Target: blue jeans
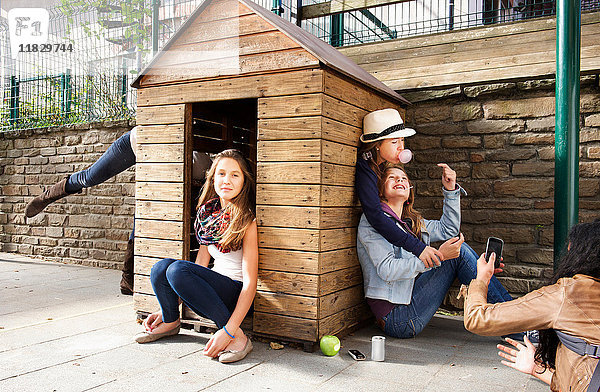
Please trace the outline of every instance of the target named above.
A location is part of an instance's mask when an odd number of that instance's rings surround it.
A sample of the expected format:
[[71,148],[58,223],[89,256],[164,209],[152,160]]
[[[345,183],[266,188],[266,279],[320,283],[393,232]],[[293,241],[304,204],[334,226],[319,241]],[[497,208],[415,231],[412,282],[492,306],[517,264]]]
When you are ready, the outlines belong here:
[[127,132],[110,145],[104,154],[93,164],[88,168],[70,175],[65,186],[65,191],[70,194],[78,192],[83,188],[94,186],[102,183],[108,179],[122,172],[132,166],[136,163],[136,158],[131,146],[130,139],[130,132]]
[[[459,258],[443,261],[439,267],[430,270],[421,274],[415,280],[410,304],[404,305],[398,305],[387,315],[382,319],[385,323],[384,332],[390,336],[400,338],[411,338],[420,333],[431,319],[441,304],[454,280],[458,278],[461,283],[468,285],[476,276],[477,270],[476,266],[478,255],[468,244],[462,243]],[[488,290],[488,302],[493,303],[509,301],[513,299],[494,275],[490,282]]]
[[180,318],[178,301],[179,297],[191,309],[200,316],[210,319],[216,323],[217,327],[222,328],[228,321],[236,306],[242,287],[242,282],[235,280],[192,262],[167,258],[159,261],[152,267],[150,276],[153,289],[161,307],[163,322],[167,323],[176,321]]

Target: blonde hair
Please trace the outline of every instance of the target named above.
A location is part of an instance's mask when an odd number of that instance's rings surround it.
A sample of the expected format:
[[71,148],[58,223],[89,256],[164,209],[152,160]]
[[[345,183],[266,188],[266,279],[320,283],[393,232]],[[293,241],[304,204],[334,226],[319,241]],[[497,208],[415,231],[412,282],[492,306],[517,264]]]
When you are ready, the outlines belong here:
[[[423,217],[418,211],[414,209],[414,202],[415,196],[414,191],[414,187],[411,187],[409,191],[409,196],[403,206],[401,219],[408,218],[412,220],[412,232],[420,239],[421,237],[421,232],[423,228]],[[384,194],[385,180],[390,171],[394,169],[398,169],[405,173],[408,178],[406,171],[401,165],[395,164],[387,164],[383,170],[380,178],[378,184],[379,196],[381,200],[386,201]],[[412,184],[409,178],[409,185],[413,185]]]
[[240,249],[247,229],[253,221],[255,217],[255,193],[254,178],[251,171],[250,166],[239,150],[233,149],[228,149],[216,155],[206,176],[206,180],[201,191],[198,204],[197,209],[209,201],[218,196],[214,188],[214,178],[217,166],[220,161],[225,158],[229,158],[235,160],[241,169],[244,181],[240,193],[230,201],[224,209],[223,213],[230,215],[230,223],[221,235],[219,243],[223,249],[234,251]]

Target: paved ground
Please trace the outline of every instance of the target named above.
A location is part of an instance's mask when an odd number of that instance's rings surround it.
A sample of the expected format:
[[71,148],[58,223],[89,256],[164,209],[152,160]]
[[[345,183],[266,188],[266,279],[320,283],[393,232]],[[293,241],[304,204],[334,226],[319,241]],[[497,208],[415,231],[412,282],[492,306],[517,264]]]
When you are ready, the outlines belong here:
[[346,353],[349,348],[358,349],[368,355],[370,351],[370,337],[381,333],[374,327],[367,327],[344,339],[341,355],[326,358],[320,352],[308,353],[289,347],[279,350],[271,350],[268,343],[256,342],[254,351],[241,363],[224,365],[203,356],[200,351],[210,336],[185,329],[179,336],[144,345],[132,342],[131,337],[142,328],[135,322],[132,297],[120,295],[118,289],[120,275],[118,271],[37,261],[0,252],[0,391],[182,391],[403,391],[549,391],[543,383],[501,365],[496,354],[497,338],[484,338],[466,332],[459,318],[436,317],[421,335],[411,340],[387,339],[385,362],[355,362]]

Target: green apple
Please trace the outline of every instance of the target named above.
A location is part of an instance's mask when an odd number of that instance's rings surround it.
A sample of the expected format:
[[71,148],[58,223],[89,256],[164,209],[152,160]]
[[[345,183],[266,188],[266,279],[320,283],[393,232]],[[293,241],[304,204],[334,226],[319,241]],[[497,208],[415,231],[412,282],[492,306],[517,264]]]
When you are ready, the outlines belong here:
[[339,339],[335,336],[331,335],[324,335],[320,340],[320,348],[323,353],[327,356],[335,356],[339,352],[341,344]]

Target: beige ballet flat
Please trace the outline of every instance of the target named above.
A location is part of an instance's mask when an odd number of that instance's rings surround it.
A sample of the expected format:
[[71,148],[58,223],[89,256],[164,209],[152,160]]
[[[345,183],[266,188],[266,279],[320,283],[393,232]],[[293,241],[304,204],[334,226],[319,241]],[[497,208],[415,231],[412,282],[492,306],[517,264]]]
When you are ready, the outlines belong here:
[[134,340],[138,343],[142,344],[151,342],[155,341],[164,337],[171,336],[178,334],[180,330],[180,326],[176,327],[163,333],[152,333],[145,331],[141,332],[134,336]]
[[240,351],[226,350],[219,354],[219,362],[224,363],[230,363],[239,361],[245,358],[252,350],[253,346],[249,337],[248,336],[247,342],[244,348]]

